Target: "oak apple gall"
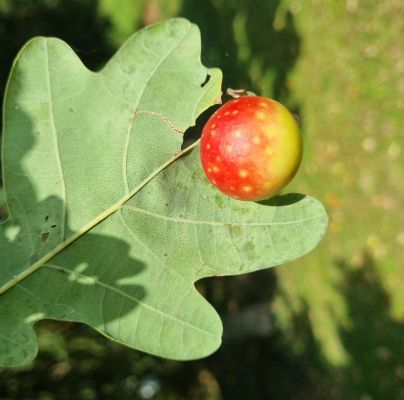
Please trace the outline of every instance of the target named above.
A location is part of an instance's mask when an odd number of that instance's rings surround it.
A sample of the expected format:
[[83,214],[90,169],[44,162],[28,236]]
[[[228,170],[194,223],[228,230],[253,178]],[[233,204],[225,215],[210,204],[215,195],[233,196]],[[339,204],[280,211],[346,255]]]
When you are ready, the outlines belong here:
[[301,163],[303,146],[300,128],[294,116],[281,104],[274,100],[259,96],[247,96],[228,101],[212,115],[203,128],[200,147],[202,165],[208,180],[222,192],[227,195],[240,200],[253,201],[265,200],[271,197],[288,184],[296,173]]

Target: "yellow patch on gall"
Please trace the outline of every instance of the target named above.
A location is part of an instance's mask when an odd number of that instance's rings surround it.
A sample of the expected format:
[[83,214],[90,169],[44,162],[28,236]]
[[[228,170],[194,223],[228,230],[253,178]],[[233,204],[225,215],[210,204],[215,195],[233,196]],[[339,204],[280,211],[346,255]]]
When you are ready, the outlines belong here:
[[240,138],[241,136],[241,132],[239,131],[235,131],[234,133],[235,137]]
[[250,193],[252,191],[252,187],[247,185],[245,186],[242,187],[242,188],[245,193]]
[[259,136],[254,136],[252,140],[253,143],[256,144],[260,144],[261,140]]
[[241,169],[239,172],[239,176],[243,178],[247,177],[248,175],[248,171],[244,169]]
[[224,114],[225,116],[226,114],[226,116],[230,114],[229,110],[228,112],[227,110]]
[[212,168],[213,172],[218,172],[220,170],[215,164]]
[[265,154],[269,156],[271,156],[275,153],[274,149],[270,147],[266,147],[265,150]]
[[226,145],[226,151],[229,153],[231,153],[233,149],[233,146],[229,145]]
[[238,110],[234,110],[232,113],[232,115],[237,115],[238,114]]
[[207,149],[209,150],[211,147],[212,146],[208,143],[206,146]]
[[265,113],[261,111],[257,111],[255,114],[256,118],[260,120],[264,120],[266,119],[266,115]]
[[266,182],[265,181],[264,186],[263,184],[265,190],[267,190],[275,185],[274,184],[273,182],[268,182],[270,181]]

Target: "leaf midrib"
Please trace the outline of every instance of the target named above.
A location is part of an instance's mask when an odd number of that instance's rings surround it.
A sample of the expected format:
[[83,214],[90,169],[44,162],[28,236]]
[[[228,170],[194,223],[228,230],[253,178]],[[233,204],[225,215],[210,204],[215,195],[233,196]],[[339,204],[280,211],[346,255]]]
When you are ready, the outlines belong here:
[[131,191],[106,210],[84,226],[68,238],[60,243],[48,253],[22,272],[14,277],[0,288],[0,295],[6,292],[39,269],[46,263],[69,245],[122,207],[122,205],[128,201],[134,195],[163,170],[173,162],[184,154],[191,150],[199,144],[199,140],[198,140],[169,159],[153,172]]

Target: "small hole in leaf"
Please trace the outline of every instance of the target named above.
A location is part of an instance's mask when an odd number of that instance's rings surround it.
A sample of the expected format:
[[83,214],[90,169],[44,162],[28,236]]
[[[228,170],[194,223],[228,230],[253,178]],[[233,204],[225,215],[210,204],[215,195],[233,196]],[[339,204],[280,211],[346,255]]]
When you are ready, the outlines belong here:
[[203,88],[210,80],[211,76],[208,74],[207,74],[205,79],[200,86]]
[[50,234],[49,232],[46,232],[42,233],[41,238],[41,240],[44,244],[49,238]]

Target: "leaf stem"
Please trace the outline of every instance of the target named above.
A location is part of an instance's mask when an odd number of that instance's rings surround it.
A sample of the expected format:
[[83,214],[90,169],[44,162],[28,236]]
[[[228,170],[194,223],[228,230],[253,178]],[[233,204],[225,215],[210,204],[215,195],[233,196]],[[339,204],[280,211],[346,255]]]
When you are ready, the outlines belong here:
[[38,270],[51,259],[76,240],[115,212],[149,182],[162,171],[177,159],[197,146],[200,140],[197,140],[189,146],[177,153],[158,168],[137,186],[113,205],[68,238],[60,243],[48,253],[25,270],[14,277],[0,288],[0,295],[4,293]]

